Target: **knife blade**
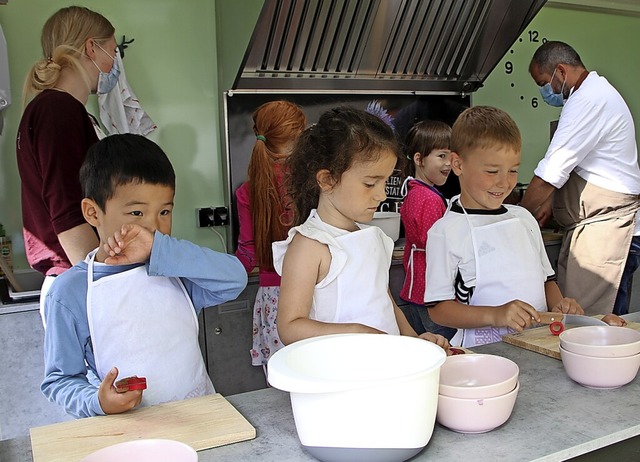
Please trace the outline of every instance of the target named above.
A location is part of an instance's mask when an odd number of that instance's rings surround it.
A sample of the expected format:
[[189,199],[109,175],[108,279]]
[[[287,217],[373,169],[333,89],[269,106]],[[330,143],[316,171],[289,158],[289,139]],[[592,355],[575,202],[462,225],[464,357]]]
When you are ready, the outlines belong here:
[[567,314],[551,312],[540,312],[541,324],[550,324],[553,322],[560,322],[565,325],[582,326],[596,325],[597,326],[608,326],[605,322],[597,318],[583,315]]

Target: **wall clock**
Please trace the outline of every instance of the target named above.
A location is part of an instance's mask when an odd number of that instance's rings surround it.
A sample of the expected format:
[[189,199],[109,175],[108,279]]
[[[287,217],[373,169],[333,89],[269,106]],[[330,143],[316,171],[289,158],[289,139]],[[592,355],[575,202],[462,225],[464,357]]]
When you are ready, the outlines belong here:
[[541,31],[537,29],[528,29],[516,40],[501,63],[503,74],[508,86],[506,93],[520,102],[528,109],[534,110],[544,103],[539,92],[538,88],[533,81],[529,73],[529,65],[532,57],[537,48],[548,41]]

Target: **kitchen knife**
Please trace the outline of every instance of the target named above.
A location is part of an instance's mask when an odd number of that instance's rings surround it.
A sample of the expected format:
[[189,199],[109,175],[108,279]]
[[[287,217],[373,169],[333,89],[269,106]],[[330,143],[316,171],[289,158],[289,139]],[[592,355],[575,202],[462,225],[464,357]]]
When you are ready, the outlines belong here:
[[605,322],[599,319],[592,317],[583,315],[567,314],[552,312],[540,312],[541,324],[550,324],[554,322],[560,322],[565,325],[582,326],[596,325],[597,326],[608,326]]

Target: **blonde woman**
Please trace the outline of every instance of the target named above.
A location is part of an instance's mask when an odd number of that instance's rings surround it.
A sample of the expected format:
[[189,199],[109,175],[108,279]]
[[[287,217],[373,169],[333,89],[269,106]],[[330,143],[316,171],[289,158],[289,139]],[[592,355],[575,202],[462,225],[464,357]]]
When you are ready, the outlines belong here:
[[88,252],[98,246],[97,235],[83,217],[80,208],[82,193],[78,177],[79,170],[89,147],[99,140],[99,129],[95,120],[85,109],[90,94],[109,92],[117,81],[119,71],[115,59],[117,51],[113,26],[105,17],[86,8],[73,6],[58,11],[47,20],[42,29],[41,40],[43,55],[32,67],[26,78],[23,91],[23,102],[26,106],[19,126],[17,138],[17,162],[22,184],[22,214],[26,256],[30,265],[46,276],[41,293],[41,302],[54,278],[84,258]]

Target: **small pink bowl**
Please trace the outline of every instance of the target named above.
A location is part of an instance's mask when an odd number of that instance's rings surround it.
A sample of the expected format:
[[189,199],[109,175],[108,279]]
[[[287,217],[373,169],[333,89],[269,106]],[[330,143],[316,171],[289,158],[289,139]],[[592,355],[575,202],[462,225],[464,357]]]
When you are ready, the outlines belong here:
[[640,332],[626,327],[602,326],[586,326],[569,329],[561,333],[559,337],[561,346],[567,351],[587,356],[606,357],[619,357],[632,356],[640,353]]
[[591,388],[598,388],[611,389],[620,387],[634,380],[640,368],[640,354],[623,357],[604,357],[586,356],[567,351],[561,345],[560,350],[560,354],[566,374],[573,380],[584,386]]
[[506,394],[513,391],[518,381],[519,367],[515,362],[501,356],[482,354],[467,354],[463,355],[448,356],[440,371],[439,394],[459,398],[490,398]]
[[514,407],[519,389],[519,382],[515,388],[507,394],[491,398],[477,399],[456,398],[442,395],[438,395],[438,404],[436,420],[442,425],[454,431],[461,433],[482,433],[490,431],[505,423],[509,419]]

